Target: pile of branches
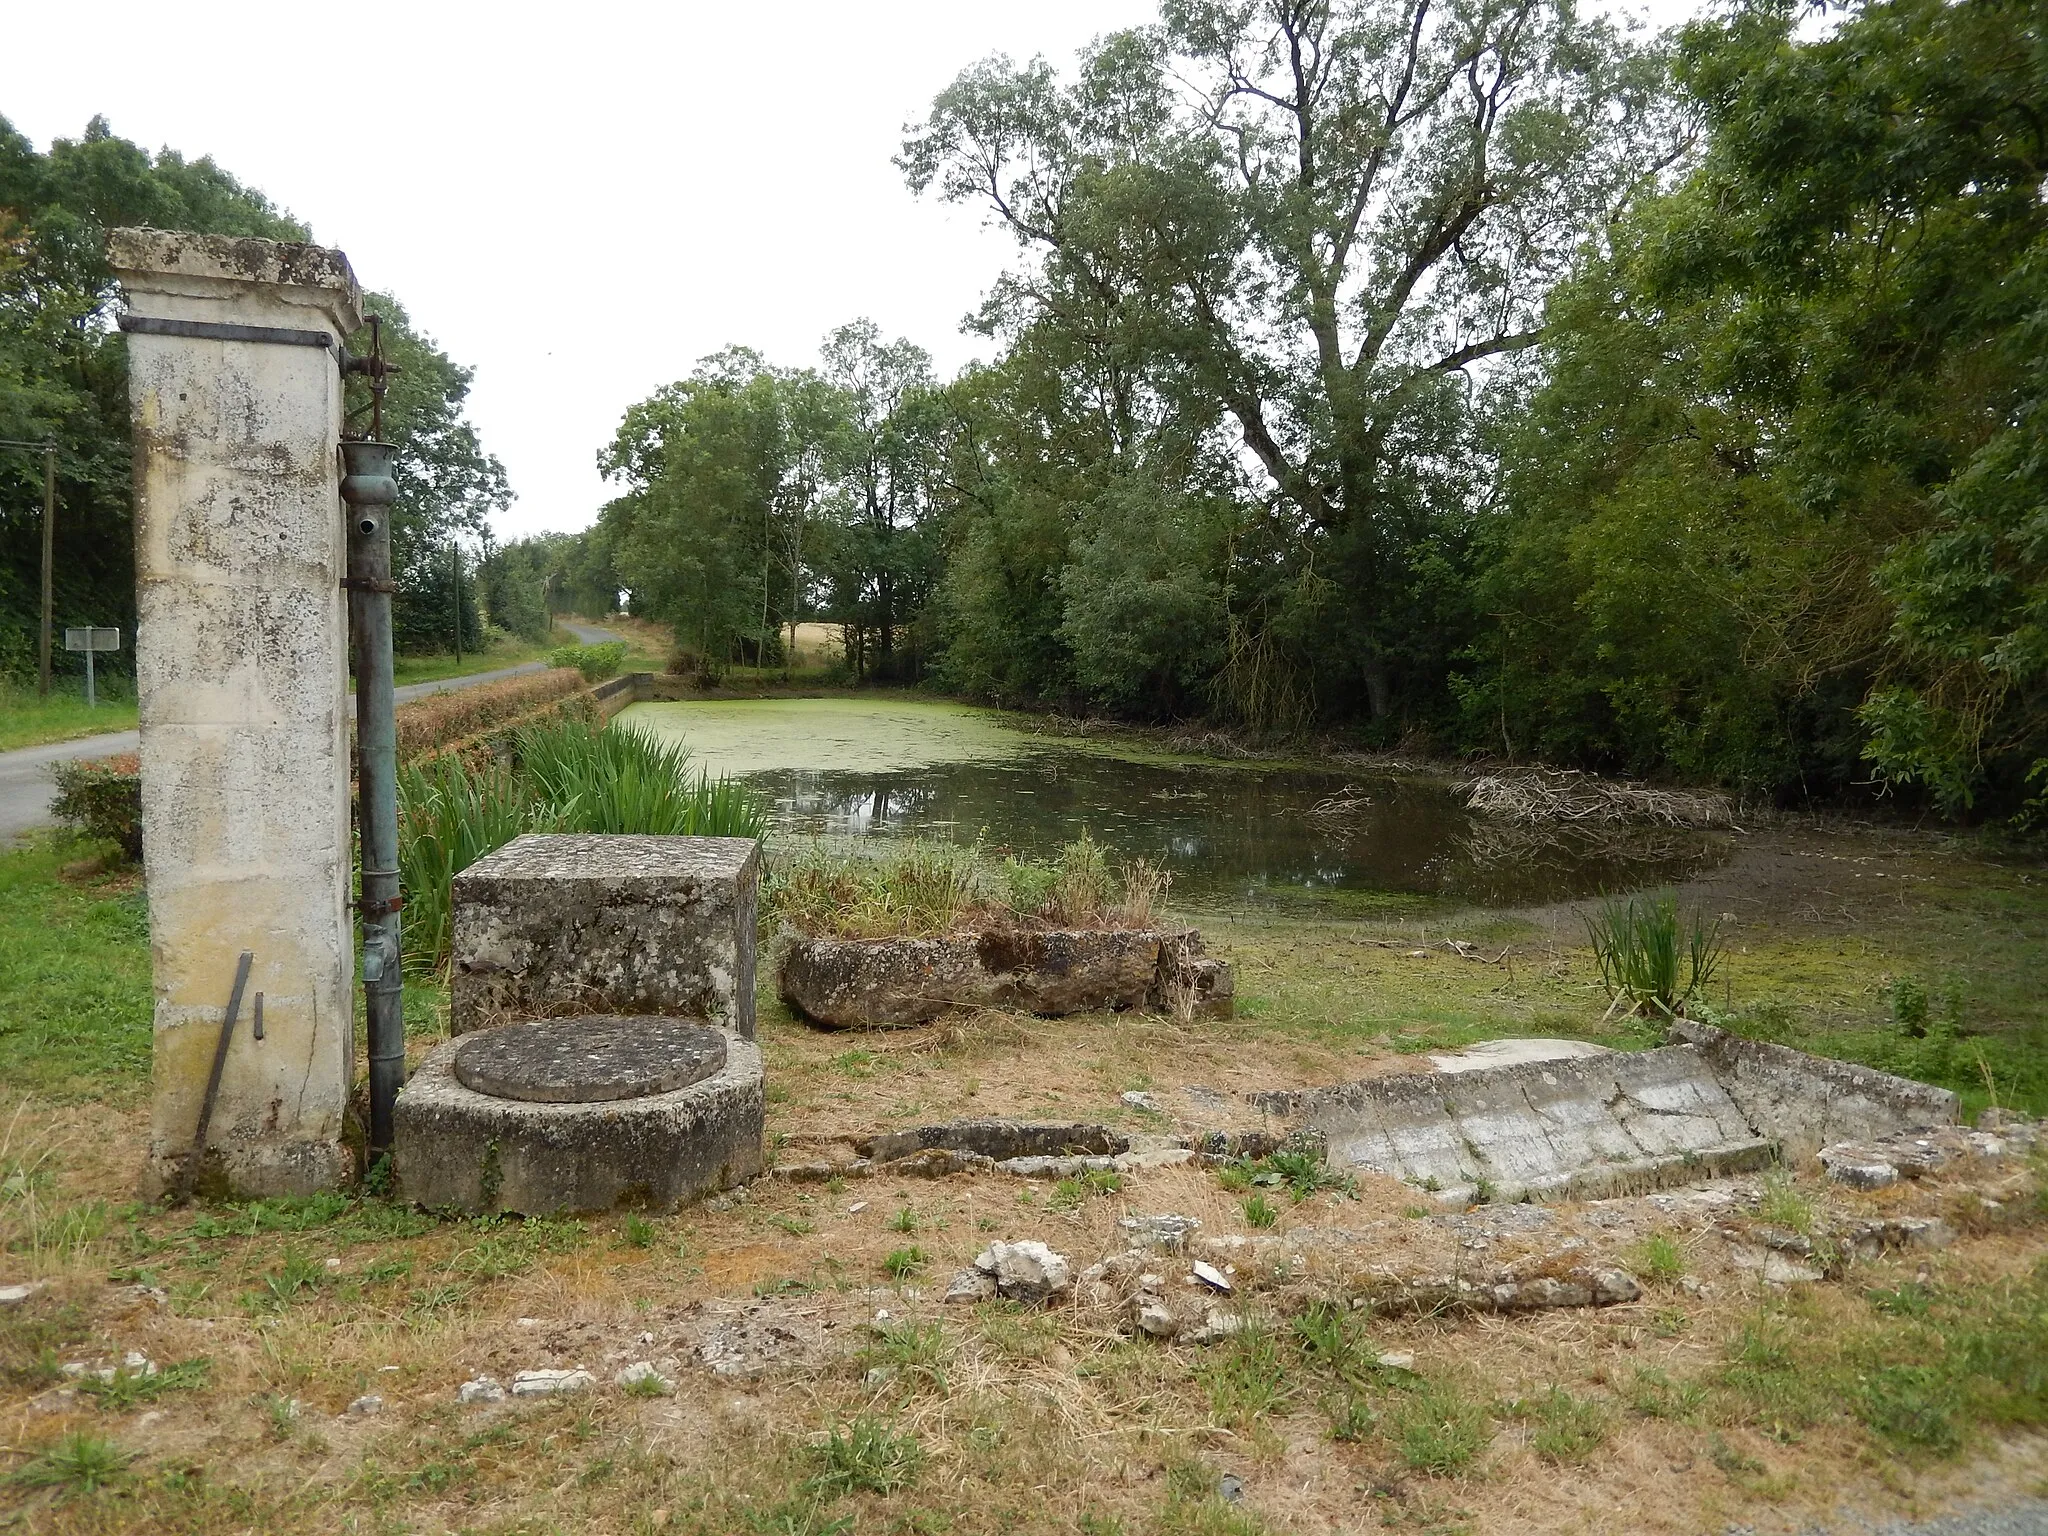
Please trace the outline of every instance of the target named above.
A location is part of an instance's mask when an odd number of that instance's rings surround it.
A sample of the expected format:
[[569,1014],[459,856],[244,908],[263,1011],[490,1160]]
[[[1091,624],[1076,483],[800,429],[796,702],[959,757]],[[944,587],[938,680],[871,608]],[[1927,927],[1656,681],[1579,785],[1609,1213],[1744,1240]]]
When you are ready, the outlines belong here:
[[1510,774],[1484,775],[1472,781],[1467,796],[1468,807],[1484,815],[1523,825],[1651,823],[1671,827],[1738,830],[1735,802],[1720,792],[1669,790],[1627,781],[1617,782],[1576,771],[1534,769]]

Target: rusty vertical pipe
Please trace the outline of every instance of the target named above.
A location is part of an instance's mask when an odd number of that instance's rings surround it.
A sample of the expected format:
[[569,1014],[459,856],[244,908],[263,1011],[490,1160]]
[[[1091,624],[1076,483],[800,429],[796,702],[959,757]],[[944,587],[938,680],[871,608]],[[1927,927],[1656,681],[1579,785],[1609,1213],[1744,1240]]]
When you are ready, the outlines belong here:
[[400,900],[396,792],[396,743],[392,637],[392,577],[389,514],[397,495],[392,445],[376,442],[344,442],[341,490],[348,512],[348,580],[356,681],[362,968],[367,1020],[370,1107],[369,1162],[371,1167],[392,1148],[393,1105],[404,1080],[404,1034],[400,964]]

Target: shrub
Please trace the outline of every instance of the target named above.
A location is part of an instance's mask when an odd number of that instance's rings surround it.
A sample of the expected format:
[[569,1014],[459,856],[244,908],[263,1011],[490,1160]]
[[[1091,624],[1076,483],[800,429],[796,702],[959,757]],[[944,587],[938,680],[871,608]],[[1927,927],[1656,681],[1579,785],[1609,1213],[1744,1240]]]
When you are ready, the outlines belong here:
[[142,835],[139,760],[135,754],[122,754],[111,758],[63,763],[52,769],[58,792],[52,808],[56,817],[88,836],[117,842],[126,858],[139,862],[142,856]]
[[574,644],[557,647],[548,654],[550,668],[574,668],[586,682],[594,683],[616,676],[621,670],[629,647],[623,640],[591,644]]
[[418,758],[580,692],[585,685],[578,671],[558,668],[473,687],[446,691],[401,704],[396,710],[397,748],[400,761]]
[[1709,925],[1699,911],[1682,918],[1671,894],[1604,900],[1598,913],[1586,921],[1603,982],[1611,995],[1610,1014],[1625,1003],[1635,1013],[1675,1016],[1691,998],[1703,992],[1718,967],[1722,946],[1718,918]]

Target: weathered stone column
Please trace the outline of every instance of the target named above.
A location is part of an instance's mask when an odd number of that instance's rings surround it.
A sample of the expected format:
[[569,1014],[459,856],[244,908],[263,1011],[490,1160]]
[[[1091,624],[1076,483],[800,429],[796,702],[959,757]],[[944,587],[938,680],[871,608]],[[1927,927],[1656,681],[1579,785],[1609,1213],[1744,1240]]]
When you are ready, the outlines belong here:
[[337,444],[342,423],[341,339],[361,324],[360,292],[343,254],[311,246],[144,230],[115,230],[109,257],[127,295],[136,477],[137,655],[144,846],[154,977],[154,1099],[147,1187],[172,1185],[189,1157],[241,951],[255,956],[198,1171],[200,1189],[247,1196],[301,1194],[346,1181],[351,1163],[341,1135],[353,1055],[349,784],[346,690],[345,540],[338,491]]

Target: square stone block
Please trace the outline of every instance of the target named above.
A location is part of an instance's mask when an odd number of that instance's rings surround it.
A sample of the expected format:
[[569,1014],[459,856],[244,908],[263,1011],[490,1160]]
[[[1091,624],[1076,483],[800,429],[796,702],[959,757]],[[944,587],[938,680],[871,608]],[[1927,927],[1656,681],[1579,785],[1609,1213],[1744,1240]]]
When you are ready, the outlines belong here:
[[451,1031],[457,1034],[518,1020],[576,1013],[657,1014],[708,1018],[749,1041],[755,1036],[756,909],[760,864],[759,846],[752,839],[528,833],[471,866],[454,879]]

